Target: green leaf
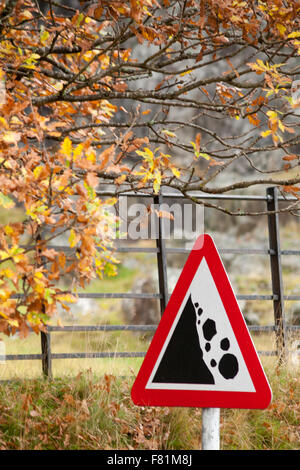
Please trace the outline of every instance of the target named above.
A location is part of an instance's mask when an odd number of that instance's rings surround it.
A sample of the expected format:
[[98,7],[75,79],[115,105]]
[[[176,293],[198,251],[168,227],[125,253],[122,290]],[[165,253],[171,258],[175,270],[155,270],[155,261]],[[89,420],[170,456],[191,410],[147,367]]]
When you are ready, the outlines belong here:
[[21,305],[16,309],[23,315],[27,314],[27,311],[28,307],[23,305]]
[[55,290],[51,288],[46,288],[44,294],[45,299],[47,300],[48,304],[52,304],[54,300],[53,299],[53,294],[55,294]]
[[112,276],[116,276],[117,274],[117,270],[115,265],[108,263],[107,263],[104,268],[104,273],[105,275],[110,277]]
[[0,206],[4,207],[5,209],[9,209],[15,206],[15,204],[13,200],[9,197],[1,192],[0,193]]
[[80,13],[77,19],[76,24],[77,27],[80,26],[81,22],[83,21],[85,17],[83,13]]

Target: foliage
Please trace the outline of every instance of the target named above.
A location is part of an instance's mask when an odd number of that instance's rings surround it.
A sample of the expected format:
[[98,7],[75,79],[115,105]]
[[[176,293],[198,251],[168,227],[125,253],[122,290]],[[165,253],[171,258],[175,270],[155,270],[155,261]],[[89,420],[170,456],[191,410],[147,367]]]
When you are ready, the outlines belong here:
[[[130,397],[131,380],[119,379],[109,374],[101,378],[94,376],[89,370],[80,373],[75,377],[58,378],[50,382],[37,379],[28,381],[15,381],[1,385],[0,393],[0,450],[49,450],[64,449],[68,450],[137,449],[182,449],[186,450],[201,449],[201,410],[190,408],[133,407]],[[271,383],[274,393],[273,402],[267,410],[221,410],[221,449],[257,450],[261,449],[270,450],[299,449],[299,380],[294,378],[288,373],[282,371],[276,376],[272,377]]]
[[[163,184],[185,193],[191,189],[216,193],[276,182],[286,191],[298,195],[300,177],[291,171],[298,165],[299,123],[297,90],[292,93],[292,84],[300,77],[296,60],[300,52],[299,1],[289,0],[244,1],[234,0],[124,0],[89,2],[81,1],[78,9],[56,1],[2,0],[0,4],[0,86],[1,90],[0,121],[0,206],[9,211],[19,205],[25,210],[22,221],[3,224],[0,228],[0,330],[8,335],[18,331],[25,337],[30,325],[37,333],[55,312],[58,302],[68,310],[68,303],[75,300],[71,293],[56,287],[61,276],[73,274],[73,287],[83,286],[96,276],[114,275],[116,260],[112,253],[110,226],[118,223],[105,208],[116,200],[97,198],[97,189],[112,185],[114,195],[128,189],[151,189],[157,194]],[[242,160],[256,174],[253,178],[210,186],[219,176]],[[71,249],[65,253],[52,246],[65,233]],[[276,156],[271,174],[261,167],[270,154]],[[218,122],[224,123],[224,130],[214,131]],[[273,174],[281,170],[285,173],[277,180]],[[146,87],[148,80],[154,80],[155,86]]]

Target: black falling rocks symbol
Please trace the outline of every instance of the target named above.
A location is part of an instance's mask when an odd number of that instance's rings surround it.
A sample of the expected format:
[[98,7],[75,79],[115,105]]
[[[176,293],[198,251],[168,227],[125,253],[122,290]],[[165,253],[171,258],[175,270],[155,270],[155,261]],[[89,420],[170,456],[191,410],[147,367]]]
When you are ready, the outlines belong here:
[[[203,351],[199,341],[195,319],[198,318],[197,323],[199,324],[203,310],[198,303],[193,304],[190,295],[185,306],[164,353],[153,379],[153,383],[164,383],[215,384],[214,369],[218,363],[213,359],[210,361],[211,371],[203,359]],[[227,352],[221,358],[218,365],[218,369],[221,375],[226,379],[232,379],[237,375],[239,368],[237,359],[234,355]],[[216,322],[209,318],[204,323],[202,327],[203,335],[206,341],[204,347],[206,352],[210,351],[211,347],[210,342],[217,333]],[[223,338],[220,343],[220,348],[224,351],[230,350],[230,342],[228,338]]]

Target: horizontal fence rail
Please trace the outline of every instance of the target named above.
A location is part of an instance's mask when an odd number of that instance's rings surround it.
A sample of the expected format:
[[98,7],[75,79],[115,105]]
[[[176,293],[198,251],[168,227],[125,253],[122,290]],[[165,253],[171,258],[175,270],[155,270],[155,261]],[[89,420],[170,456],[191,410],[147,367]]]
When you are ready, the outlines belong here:
[[[278,207],[278,201],[291,202],[297,198],[278,196],[276,188],[268,188],[266,195],[221,195],[215,194],[211,195],[193,192],[192,197],[205,200],[209,199],[235,201],[261,201],[266,203],[268,210],[269,248],[218,248],[221,255],[231,254],[238,255],[255,255],[268,256],[270,260],[272,279],[272,294],[237,294],[237,299],[253,301],[257,300],[273,302],[274,314],[274,325],[248,325],[248,329],[254,333],[269,333],[274,332],[276,336],[276,351],[258,351],[259,354],[267,356],[277,356],[281,361],[288,353],[286,339],[288,334],[299,333],[300,327],[296,325],[286,325],[284,314],[284,301],[300,301],[300,295],[284,295],[283,290],[281,260],[281,256],[300,256],[300,250],[281,250],[279,239],[279,227],[278,214],[273,213]],[[52,360],[56,359],[109,358],[141,358],[145,356],[145,352],[89,352],[67,353],[53,353],[51,349],[51,334],[62,332],[110,332],[114,331],[155,332],[157,325],[89,325],[53,326],[47,325],[47,332],[41,332],[41,354],[8,354],[4,356],[7,361],[24,360],[41,360],[44,376],[52,376]],[[80,299],[150,299],[159,300],[162,314],[170,294],[167,289],[167,254],[180,254],[189,255],[190,249],[186,248],[174,248],[166,247],[161,235],[156,241],[156,247],[116,246],[115,251],[121,253],[147,253],[156,255],[159,281],[159,293],[109,292],[80,293],[75,295]],[[152,198],[156,204],[161,204],[166,199],[185,199],[184,195],[177,193],[163,193],[158,196],[147,193],[139,193],[125,192],[119,196],[142,198]],[[67,246],[57,245],[51,245],[51,248],[67,252],[75,250]],[[115,196],[114,192],[97,192],[98,197]],[[15,294],[12,298],[19,298],[22,294]],[[157,222],[161,225],[161,219]]]

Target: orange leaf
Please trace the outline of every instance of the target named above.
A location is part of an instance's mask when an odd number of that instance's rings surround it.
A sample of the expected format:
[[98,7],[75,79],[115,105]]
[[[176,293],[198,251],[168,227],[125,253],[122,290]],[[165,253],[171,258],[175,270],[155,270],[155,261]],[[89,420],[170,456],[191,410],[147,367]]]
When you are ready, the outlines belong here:
[[225,162],[221,161],[218,161],[214,159],[211,159],[209,166],[220,166],[224,165]]
[[197,133],[195,140],[196,148],[196,149],[199,153],[200,149],[201,137],[201,133]]
[[117,83],[113,85],[114,90],[118,91],[119,92],[125,92],[127,88],[127,84],[124,82],[117,82]]
[[139,23],[141,19],[142,11],[140,4],[141,3],[137,1],[139,0],[130,0],[130,7],[131,5],[130,16],[138,23]]
[[108,162],[111,158],[113,154],[115,149],[115,145],[111,145],[111,146],[102,152],[101,156],[100,154],[101,163],[99,167],[99,171],[103,170],[107,165]]
[[91,172],[89,172],[86,177],[87,182],[91,187],[96,188],[98,184],[98,178],[96,174]]
[[155,210],[156,215],[160,218],[166,218],[172,220],[174,220],[174,215],[169,212],[160,210],[160,211]]
[[54,260],[57,254],[57,252],[53,249],[45,249],[44,251],[43,249],[42,255],[48,259],[50,260]]
[[284,161],[291,161],[297,159],[299,159],[299,156],[294,154],[290,154],[292,155],[287,155],[284,157],[283,158]]
[[252,114],[247,116],[250,123],[256,126],[258,126],[260,124],[260,120],[258,119],[256,114]]
[[103,8],[99,6],[100,7],[95,8],[94,13],[94,18],[98,20],[101,18],[103,12]]
[[300,187],[294,186],[282,186],[282,187],[285,192],[292,193],[300,192]]
[[64,253],[62,252],[60,252],[59,255],[58,259],[60,267],[63,269],[65,266],[66,261],[66,257]]
[[126,179],[126,175],[124,174],[115,179],[115,184],[119,185],[123,183]]

